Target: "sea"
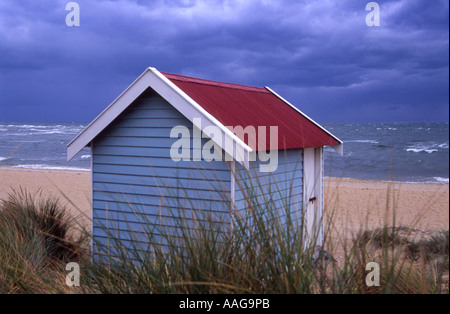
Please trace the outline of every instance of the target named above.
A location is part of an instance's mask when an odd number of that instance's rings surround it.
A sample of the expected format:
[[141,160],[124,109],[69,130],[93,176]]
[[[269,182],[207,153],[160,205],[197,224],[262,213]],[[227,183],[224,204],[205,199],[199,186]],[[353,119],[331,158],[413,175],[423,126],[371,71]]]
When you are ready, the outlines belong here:
[[[325,148],[325,177],[332,177],[362,179],[367,180],[434,183],[449,183],[449,122],[406,122],[404,123],[323,123],[322,125],[344,142],[344,153],[342,157],[329,147]],[[18,123],[0,122],[0,167],[89,171],[91,166],[90,148],[85,148],[69,162],[66,161],[66,145],[88,125],[81,123]]]

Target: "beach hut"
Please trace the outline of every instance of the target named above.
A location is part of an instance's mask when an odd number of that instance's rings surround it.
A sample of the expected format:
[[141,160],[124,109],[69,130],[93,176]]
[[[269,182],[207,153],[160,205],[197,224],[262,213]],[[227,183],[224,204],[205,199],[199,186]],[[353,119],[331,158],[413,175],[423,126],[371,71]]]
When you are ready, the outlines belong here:
[[[255,87],[214,81],[160,72],[154,68],[148,68],[117,98],[75,138],[67,145],[67,160],[71,159],[85,147],[91,147],[92,175],[92,231],[94,242],[111,244],[114,237],[123,237],[125,242],[143,242],[138,246],[144,248],[154,245],[139,235],[142,231],[134,210],[138,209],[141,216],[145,216],[146,223],[173,229],[176,225],[176,209],[187,213],[183,219],[192,218],[191,212],[211,212],[217,219],[217,223],[230,224],[235,214],[246,210],[249,205],[249,194],[255,202],[265,203],[269,197],[272,204],[288,205],[292,215],[301,218],[306,234],[322,243],[323,183],[323,146],[330,146],[342,154],[342,142],[268,87]],[[252,192],[245,191],[251,187]]]

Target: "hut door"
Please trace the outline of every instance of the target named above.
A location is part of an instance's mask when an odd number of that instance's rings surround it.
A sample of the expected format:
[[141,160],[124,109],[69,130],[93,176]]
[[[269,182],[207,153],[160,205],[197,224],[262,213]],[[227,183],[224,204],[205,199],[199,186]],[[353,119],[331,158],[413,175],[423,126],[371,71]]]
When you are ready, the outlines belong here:
[[304,212],[304,227],[306,243],[310,244],[321,245],[322,243],[322,195],[323,191],[322,186],[323,179],[322,164],[322,147],[317,148],[304,148],[304,204],[303,208]]

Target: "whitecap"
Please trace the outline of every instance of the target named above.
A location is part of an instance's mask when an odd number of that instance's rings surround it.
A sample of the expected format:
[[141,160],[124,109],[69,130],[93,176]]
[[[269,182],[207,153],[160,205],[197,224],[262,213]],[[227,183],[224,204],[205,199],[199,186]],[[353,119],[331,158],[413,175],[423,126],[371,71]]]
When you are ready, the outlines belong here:
[[409,148],[405,150],[408,152],[412,152],[416,153],[425,152],[430,154],[434,152],[436,152],[439,150],[435,149],[419,148]]
[[439,150],[439,148],[443,148],[443,146],[438,144],[434,142],[431,142],[427,143],[417,143],[417,144],[406,147],[406,151],[408,152],[412,152],[417,153],[425,152],[430,154],[434,152],[438,152]]
[[81,159],[87,159],[92,157],[89,155],[83,155],[82,154]]
[[[39,132],[39,133],[44,135],[51,134],[65,134],[65,132],[63,132],[57,129],[48,130],[44,129],[36,129],[32,128],[31,130],[30,128],[30,131]],[[31,134],[33,134],[32,132]]]
[[449,178],[437,177],[433,177],[433,179],[440,183],[444,183],[448,184],[449,182]]
[[25,136],[34,135],[34,133],[8,133],[8,136]]
[[52,166],[40,164],[32,164],[28,165],[17,165],[12,167],[17,168],[35,169],[44,170],[62,170],[81,171],[90,171],[90,169],[73,167],[72,167]]
[[343,142],[350,143],[352,142],[357,143],[364,143],[379,144],[379,142],[375,140],[347,140],[349,141],[345,141]]
[[8,126],[13,126],[21,128],[40,129],[47,128],[51,128],[54,127],[50,125],[44,126],[46,125],[29,125],[25,124],[23,125],[10,125]]

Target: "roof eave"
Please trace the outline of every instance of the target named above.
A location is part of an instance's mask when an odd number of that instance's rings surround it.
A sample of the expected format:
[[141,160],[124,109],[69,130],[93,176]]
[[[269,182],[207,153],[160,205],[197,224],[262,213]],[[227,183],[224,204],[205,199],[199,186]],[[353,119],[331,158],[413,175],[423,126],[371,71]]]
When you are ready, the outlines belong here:
[[[124,110],[145,90],[142,78],[149,72],[150,68],[148,68],[126,89],[107,107],[84,129],[67,145],[67,161],[70,161],[77,153],[90,144],[92,140]],[[119,105],[121,105],[119,109]]]
[[[149,87],[153,89],[196,126],[203,130],[210,125],[216,125],[222,132],[224,139],[213,139],[216,143],[236,160],[242,164],[247,168],[249,167],[249,154],[253,150],[221,123],[155,68],[149,67],[118,97],[81,132],[67,145],[67,160],[69,161],[80,151],[85,147],[111,123],[136,99]],[[201,117],[202,125],[196,125],[193,118]],[[233,144],[231,148],[223,143],[230,143],[230,139]]]
[[330,145],[330,147],[337,151],[342,157],[343,153],[343,142],[338,138],[323,127],[318,123],[311,118],[296,107],[293,105],[288,101],[278,94],[268,86],[265,86],[265,88],[281,100],[292,108],[303,116],[314,124],[323,131],[329,135],[339,143],[335,145]]

